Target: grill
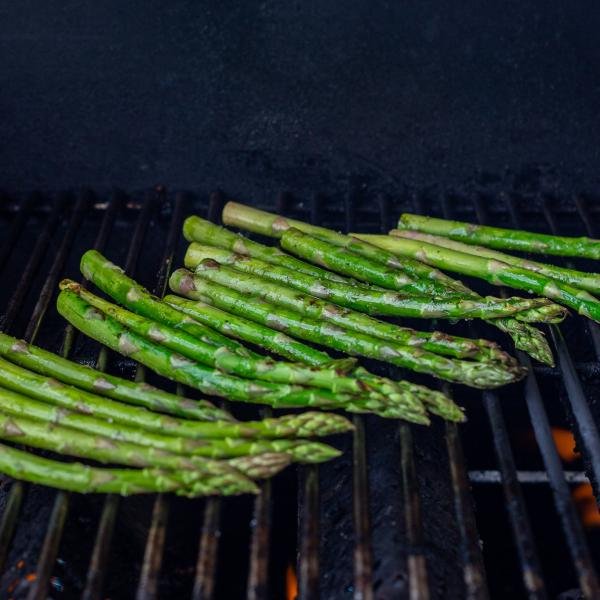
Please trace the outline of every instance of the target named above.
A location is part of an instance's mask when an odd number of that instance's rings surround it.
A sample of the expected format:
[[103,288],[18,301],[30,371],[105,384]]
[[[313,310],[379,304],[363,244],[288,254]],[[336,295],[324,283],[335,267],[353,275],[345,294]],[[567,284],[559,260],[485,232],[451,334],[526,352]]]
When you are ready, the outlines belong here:
[[[531,370],[525,384],[485,393],[459,388],[448,390],[466,407],[470,422],[461,427],[437,422],[427,429],[370,417],[356,417],[354,436],[339,441],[344,457],[326,465],[293,468],[264,485],[259,497],[189,501],[163,496],[151,498],[84,497],[1,480],[0,560],[2,597],[23,598],[155,598],[292,598],[297,585],[298,599],[482,598],[531,597],[600,597],[600,588],[594,566],[600,555],[599,533],[582,524],[572,490],[590,480],[596,493],[600,472],[598,418],[600,335],[596,325],[574,317],[562,326],[549,329],[557,361],[556,369],[531,365],[525,355],[519,357]],[[158,188],[138,193],[84,191],[80,193],[13,195],[0,203],[0,267],[4,279],[0,299],[3,329],[83,362],[126,375],[154,380],[153,375],[110,353],[66,327],[52,307],[58,282],[63,276],[78,277],[78,256],[90,246],[103,250],[147,287],[161,294],[172,266],[182,263],[184,244],[179,231],[183,217],[197,213],[217,222],[225,195],[200,191],[176,193]],[[360,189],[344,194],[299,199],[286,192],[259,207],[344,230],[387,231],[403,210],[574,235],[599,236],[596,227],[600,204],[594,196],[567,197],[509,190],[466,192],[405,191],[397,198]],[[552,427],[572,429],[581,458],[567,467],[557,451]],[[255,416],[253,408],[230,406],[237,416]],[[400,372],[369,364],[370,368],[401,377]]]

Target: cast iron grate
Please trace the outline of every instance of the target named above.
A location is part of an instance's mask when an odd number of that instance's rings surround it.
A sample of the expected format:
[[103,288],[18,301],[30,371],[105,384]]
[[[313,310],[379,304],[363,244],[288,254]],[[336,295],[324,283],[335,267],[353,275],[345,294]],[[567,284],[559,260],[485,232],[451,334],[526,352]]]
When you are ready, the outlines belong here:
[[[594,562],[599,556],[597,534],[583,529],[572,496],[572,485],[583,482],[587,473],[595,486],[600,470],[597,397],[600,384],[600,336],[595,325],[573,317],[570,322],[549,332],[557,357],[557,368],[534,367],[524,386],[482,394],[460,388],[451,392],[468,407],[469,423],[463,428],[437,423],[427,430],[370,418],[356,418],[353,439],[341,443],[346,451],[343,459],[320,467],[302,467],[266,484],[257,499],[183,501],[158,495],[155,499],[85,498],[4,480],[0,525],[1,594],[18,598],[117,598],[190,597],[196,599],[245,597],[250,599],[283,598],[292,591],[296,572],[299,598],[428,598],[547,597],[577,587],[588,597],[600,597]],[[101,249],[157,294],[163,293],[171,267],[180,263],[184,245],[180,235],[181,221],[189,214],[203,214],[218,222],[223,194],[171,193],[161,188],[137,194],[114,193],[40,194],[7,198],[0,204],[0,266],[5,284],[0,294],[1,328],[79,360],[140,377],[153,376],[106,352],[65,327],[52,308],[59,278],[77,275],[77,258],[88,246]],[[594,197],[556,198],[511,195],[471,196],[416,194],[396,199],[354,192],[331,200],[317,195],[303,202],[285,194],[260,206],[344,230],[388,231],[402,209],[557,232],[597,236],[595,222],[600,206]],[[550,427],[562,423],[574,431],[582,457],[581,468],[567,471],[557,452]],[[518,431],[527,433],[532,450],[524,460]],[[505,551],[515,556],[498,561]]]

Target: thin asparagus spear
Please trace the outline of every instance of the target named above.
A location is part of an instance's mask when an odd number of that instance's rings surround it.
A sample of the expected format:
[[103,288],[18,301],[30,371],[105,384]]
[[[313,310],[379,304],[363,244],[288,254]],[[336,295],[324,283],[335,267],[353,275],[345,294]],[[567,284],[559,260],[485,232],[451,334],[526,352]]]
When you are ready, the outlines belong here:
[[479,225],[463,222],[426,217],[405,213],[400,218],[397,228],[419,231],[443,236],[470,244],[476,244],[497,249],[518,250],[526,252],[551,255],[581,257],[595,259],[600,259],[600,241],[586,237],[571,237],[542,234],[524,231]]
[[84,289],[77,283],[65,279],[61,284],[61,289],[67,289],[77,294],[84,300],[132,331],[152,341],[159,343],[184,356],[212,367],[244,378],[319,387],[335,392],[364,393],[365,389],[357,380],[347,376],[348,372],[354,367],[356,361],[350,360],[345,363],[340,361],[327,367],[309,367],[296,363],[283,362],[265,358],[257,359],[238,356],[225,347],[215,350],[214,346],[207,344],[187,333],[137,315],[104,300]]
[[[436,235],[424,233],[417,231],[394,229],[389,232],[392,236],[418,240],[434,245],[503,262],[530,270],[551,278],[595,294],[600,293],[600,273],[588,273],[576,270],[538,262],[518,257],[481,246],[473,245]],[[361,234],[360,238],[367,241],[374,240],[381,236],[373,237]]]
[[[327,365],[332,358],[327,354],[273,329],[231,313],[226,312],[203,302],[190,300],[173,295],[167,295],[164,300],[182,311],[199,320],[204,319],[209,326],[287,358],[311,365]],[[401,413],[396,416],[401,419],[406,406],[411,406],[415,397],[424,403],[432,412],[450,420],[461,421],[465,419],[460,408],[441,393],[422,386],[405,381],[395,381],[370,373],[362,367],[358,367],[353,373],[354,376],[389,400],[389,403],[399,404]],[[387,403],[377,408],[372,405],[371,410],[382,416],[393,416],[392,408]]]
[[[429,332],[419,331],[394,325],[308,295],[300,294],[284,285],[309,293],[314,292],[316,287],[321,282],[312,281],[307,276],[288,269],[236,254],[223,249],[191,244],[185,256],[185,265],[192,270],[207,258],[215,260],[221,264],[230,265],[247,274],[256,275],[281,284],[275,287],[272,294],[268,293],[271,288],[265,288],[265,299],[303,313],[313,318],[328,321],[354,331],[401,344],[419,347],[431,352],[456,358],[470,358],[481,361],[494,360],[505,363],[515,363],[514,359],[504,352],[494,343],[481,339],[477,340],[453,336],[439,332]],[[327,291],[321,295],[327,296]]]
[[233,420],[232,416],[226,411],[216,407],[206,400],[194,400],[174,395],[144,383],[138,383],[103,373],[89,367],[83,366],[40,348],[8,335],[0,332],[0,355],[13,363],[88,391],[127,403],[185,418],[209,421],[220,420]]
[[171,453],[210,458],[235,458],[248,455],[257,455],[267,453],[287,453],[297,462],[321,462],[339,456],[339,451],[325,444],[299,439],[295,440],[283,439],[247,439],[233,438],[200,440],[168,435],[146,431],[124,424],[117,425],[97,417],[70,411],[64,408],[51,405],[0,387],[1,409],[3,413],[21,417],[27,417],[64,426],[116,441],[122,441],[154,448]]
[[495,285],[504,285],[545,296],[571,308],[580,314],[600,323],[600,301],[585,291],[547,277],[541,274],[508,264],[500,261],[439,247],[417,240],[389,236],[377,243],[384,244],[389,250],[401,255],[418,253],[423,262],[455,272],[477,277]]
[[195,275],[181,268],[171,275],[170,284],[172,291],[190,298],[206,301],[206,297],[218,307],[249,318],[265,325],[308,341],[328,346],[352,355],[361,355],[377,359],[420,372],[424,372],[449,380],[477,387],[493,387],[518,380],[525,374],[521,367],[454,360],[427,352],[421,349],[396,344],[347,330],[337,326],[310,319],[296,312],[266,302],[259,297],[270,283],[262,278],[248,276],[210,260],[206,260],[199,265]]
[[[188,487],[178,478],[176,473],[154,469],[129,469],[99,468],[79,463],[66,463],[41,457],[31,453],[0,443],[0,472],[13,478],[74,492],[85,493],[111,493],[125,496],[143,493],[173,492],[179,495],[194,497],[203,494],[202,489],[196,489],[192,486]],[[239,491],[239,493],[256,493],[256,486],[250,482],[253,486]]]
[[[228,202],[223,210],[222,217],[224,224],[234,226],[249,231],[271,237],[281,238],[282,234],[290,228],[294,228],[336,246],[345,248],[353,245],[352,250],[356,251],[360,242],[351,239],[347,236],[329,229],[309,224],[301,221],[290,219],[271,213],[233,202]],[[402,270],[408,276],[416,280],[432,280],[430,288],[426,285],[428,281],[424,281],[421,288],[424,292],[438,289],[434,282],[440,282],[451,288],[456,285],[454,281],[442,272],[423,268],[419,261],[411,259],[400,261],[394,256],[389,255],[383,262],[390,267]],[[382,252],[372,248],[364,248],[359,254],[374,259],[374,252],[381,258]],[[455,290],[460,293],[460,285]]]
[[[150,447],[88,434],[49,422],[45,422],[27,417],[12,416],[2,412],[0,407],[0,439],[62,454],[90,459],[102,463],[137,467],[160,468],[179,472],[178,477],[187,485],[197,483],[205,486],[205,493],[215,493],[222,489],[227,489],[231,486],[247,485],[247,478],[226,462],[169,453]],[[260,462],[253,466],[253,472],[259,473]],[[0,395],[4,396],[7,392],[0,389]]]
[[342,399],[350,400],[352,396],[337,395],[322,389],[245,380],[204,366],[147,340],[128,330],[84,301],[76,294],[67,290],[62,290],[57,298],[57,308],[60,314],[82,332],[112,349],[147,366],[159,374],[212,395],[219,395],[237,401],[260,403],[282,408],[337,405]]
[[231,437],[250,438],[272,438],[325,436],[352,430],[352,425],[348,420],[338,415],[318,412],[308,412],[276,418],[241,423],[225,421],[207,422],[191,421],[173,418],[138,407],[134,407],[101,397],[29,371],[0,358],[0,386],[84,414],[93,415],[149,431],[198,439],[219,439]]

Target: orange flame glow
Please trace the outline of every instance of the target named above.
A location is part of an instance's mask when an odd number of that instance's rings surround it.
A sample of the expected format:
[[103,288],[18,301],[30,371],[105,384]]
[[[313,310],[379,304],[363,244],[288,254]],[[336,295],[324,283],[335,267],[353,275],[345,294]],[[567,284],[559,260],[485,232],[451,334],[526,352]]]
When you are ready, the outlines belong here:
[[572,462],[576,460],[580,457],[579,453],[575,450],[576,443],[573,435],[569,430],[560,428],[552,428],[552,436],[559,455],[564,462]]
[[600,526],[600,515],[593,492],[592,487],[589,483],[584,483],[579,485],[573,490],[572,495],[580,515],[582,522],[585,527],[595,528]]
[[294,567],[291,563],[286,570],[286,574],[285,578],[286,582],[286,600],[296,600],[298,593],[298,585],[297,578]]

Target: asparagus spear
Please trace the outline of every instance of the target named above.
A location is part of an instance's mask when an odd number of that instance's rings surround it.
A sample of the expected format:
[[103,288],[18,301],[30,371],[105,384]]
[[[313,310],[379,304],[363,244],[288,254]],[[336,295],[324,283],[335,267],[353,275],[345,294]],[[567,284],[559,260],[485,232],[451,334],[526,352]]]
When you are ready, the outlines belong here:
[[[419,240],[433,245],[504,262],[511,265],[521,267],[539,273],[548,277],[587,291],[597,294],[600,289],[600,273],[587,273],[576,270],[538,262],[518,257],[481,246],[472,245],[440,236],[416,231],[395,229],[390,231],[390,235],[405,238]],[[360,238],[369,241],[383,236],[372,237],[364,235]]]
[[339,451],[325,444],[299,439],[294,440],[284,439],[246,439],[234,438],[199,440],[186,438],[147,431],[125,424],[115,424],[97,417],[70,411],[64,407],[54,406],[0,387],[0,397],[2,401],[1,412],[15,416],[31,418],[64,426],[118,442],[122,441],[144,446],[150,446],[159,450],[171,453],[210,458],[227,458],[268,453],[287,453],[297,462],[321,462],[339,456]]
[[499,261],[436,246],[417,240],[389,236],[378,242],[399,255],[407,254],[413,256],[418,253],[423,262],[455,272],[477,277],[495,285],[504,285],[542,295],[557,301],[575,310],[580,314],[600,323],[600,301],[585,291],[535,272]]
[[[294,229],[288,229],[281,238],[282,247],[303,258],[323,264],[339,272],[354,272],[355,276],[361,272],[366,280],[371,280],[383,285],[383,281],[387,281],[386,287],[399,291],[405,291],[409,294],[418,293],[414,286],[408,286],[403,290],[401,283],[396,275],[397,271],[385,267],[374,261],[354,254],[344,249],[335,247]],[[469,301],[494,304],[506,302],[511,309],[503,314],[494,314],[490,311],[477,316],[488,318],[515,315],[515,318],[528,322],[541,322],[556,323],[562,321],[566,315],[566,311],[561,307],[542,298],[533,299],[531,306],[523,304],[523,299],[514,297],[503,300],[491,297],[473,299],[469,297]],[[442,284],[436,284],[441,290],[434,293],[448,300],[457,296],[449,296]],[[413,252],[412,257],[421,260],[420,252]],[[331,284],[327,287],[339,286],[341,284]],[[464,293],[458,298],[465,299]],[[423,264],[428,262],[422,259]]]
[[85,278],[91,281],[100,289],[109,295],[116,301],[138,314],[161,322],[176,328],[180,328],[206,343],[214,344],[216,348],[225,347],[236,353],[246,356],[253,356],[252,352],[229,338],[191,319],[181,319],[181,315],[125,274],[121,268],[111,262],[96,250],[89,250],[82,255],[80,263],[80,269]]
[[[174,295],[166,295],[165,301],[182,311],[197,319],[205,319],[208,325],[223,332],[256,345],[287,358],[311,365],[327,365],[332,358],[327,354],[277,331],[234,314],[226,312],[204,302],[188,300]],[[358,367],[353,373],[355,377],[371,388],[377,391],[395,405],[399,404],[401,412],[396,415],[401,418],[406,406],[412,406],[415,398],[422,402],[433,413],[450,420],[461,421],[465,419],[461,409],[443,394],[425,387],[405,381],[395,381],[370,373],[362,367]],[[382,416],[393,416],[393,409],[386,404],[377,408],[372,406],[371,410]]]
[[568,237],[542,234],[524,231],[479,225],[463,222],[440,219],[409,214],[403,214],[400,218],[397,228],[419,231],[443,236],[470,244],[477,244],[497,249],[520,250],[525,252],[596,259],[600,259],[600,241],[585,237]]
[[[12,416],[2,412],[0,407],[0,439],[76,457],[90,459],[102,463],[137,467],[160,468],[179,472],[177,477],[187,485],[197,484],[205,486],[204,493],[214,493],[234,487],[248,486],[248,479],[227,462],[168,453],[154,448],[88,434],[49,422],[43,422],[27,417]],[[260,468],[261,463],[249,463],[253,473],[261,473]],[[0,390],[0,395],[5,396],[7,390]],[[271,470],[265,468],[267,474]]]
[[79,295],[82,299],[136,333],[160,344],[191,359],[228,373],[234,374],[244,378],[320,387],[336,392],[364,393],[365,389],[357,380],[347,375],[355,363],[351,360],[344,363],[340,361],[328,367],[308,367],[300,364],[285,362],[264,358],[258,359],[242,357],[225,348],[216,349],[187,333],[139,316],[98,297],[83,288],[75,282],[66,280],[61,283],[61,289],[67,289]]
[[361,248],[359,240],[352,240],[347,236],[329,229],[309,224],[301,221],[285,218],[281,216],[233,202],[228,202],[223,210],[222,217],[224,224],[234,226],[249,231],[271,237],[280,238],[284,232],[292,227],[335,246],[350,249],[372,259],[377,258],[378,262],[382,262],[390,267],[401,270],[414,280],[433,280],[431,287],[426,287],[427,281],[423,281],[422,291],[438,289],[434,282],[440,282],[451,288],[455,288],[458,293],[462,292],[460,285],[456,287],[456,282],[440,271],[425,270],[419,261],[410,259],[399,261],[394,255],[388,255],[383,261],[379,260],[383,255],[382,251],[371,247]]
[[229,459],[227,462],[230,466],[236,469],[251,479],[255,480],[270,478],[282,470],[291,463],[291,457],[284,453],[267,453],[253,456],[242,456],[238,458]]
[[[264,289],[264,299],[282,305],[316,319],[322,319],[354,331],[401,344],[419,347],[431,352],[456,358],[470,358],[481,361],[492,360],[507,363],[515,363],[514,359],[504,352],[495,344],[486,340],[476,340],[454,336],[437,332],[425,332],[397,326],[316,298],[312,296],[300,294],[284,285],[277,285]],[[190,245],[185,256],[185,265],[192,270],[203,260],[210,258],[222,264],[230,265],[247,274],[255,275],[310,293],[315,291],[315,286],[321,283],[311,282],[308,277],[288,269],[236,254],[217,248],[202,246],[195,243]]]
[[41,457],[0,443],[0,472],[12,478],[80,493],[113,493],[125,496],[134,494],[164,492],[172,491],[182,495],[188,495],[181,483],[159,470],[145,469],[117,469],[97,468],[79,463],[66,463]]
[[130,406],[104,398],[31,372],[0,358],[0,386],[85,414],[93,415],[149,431],[198,439],[206,439],[234,437],[247,438],[269,438],[325,436],[352,430],[352,425],[348,420],[338,415],[318,412],[308,412],[276,418],[238,423],[226,421],[202,422],[177,419],[149,411],[143,408]]
[[220,308],[245,316],[260,323],[308,341],[328,346],[352,355],[360,355],[381,360],[420,372],[424,372],[449,380],[477,387],[493,387],[518,380],[525,374],[520,367],[454,360],[427,352],[421,349],[388,342],[344,329],[340,327],[305,317],[298,313],[264,301],[260,297],[270,283],[262,278],[248,276],[210,260],[204,260],[198,267],[195,276],[182,268],[171,275],[170,284],[172,291],[190,298],[210,301]]
[[106,374],[68,360],[45,350],[8,335],[0,331],[0,355],[14,363],[31,370],[95,393],[127,403],[145,407],[149,409],[186,418],[210,421],[219,420],[234,420],[228,412],[218,408],[206,400],[194,400],[174,395],[144,383],[142,384]]

